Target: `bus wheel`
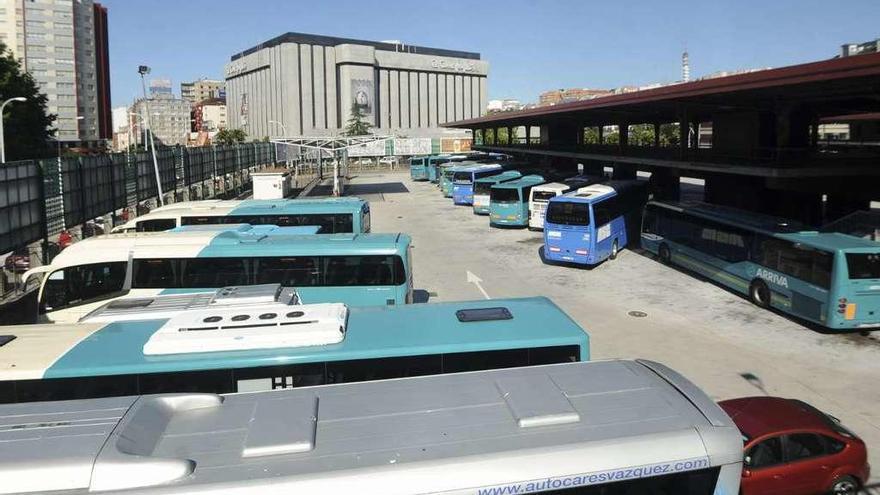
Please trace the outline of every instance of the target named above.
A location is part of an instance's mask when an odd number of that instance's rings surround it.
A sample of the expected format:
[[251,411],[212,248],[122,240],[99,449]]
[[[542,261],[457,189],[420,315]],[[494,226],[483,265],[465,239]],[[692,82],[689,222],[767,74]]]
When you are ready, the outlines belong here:
[[771,293],[765,282],[759,279],[755,279],[750,285],[749,290],[749,297],[752,302],[759,307],[766,308],[770,306],[771,297]]
[[618,253],[619,249],[618,244],[618,240],[615,240],[612,245],[611,250],[609,257],[609,259],[613,260],[617,258]]
[[669,247],[664,243],[659,246],[658,253],[659,258],[662,263],[667,265],[671,264],[671,253]]

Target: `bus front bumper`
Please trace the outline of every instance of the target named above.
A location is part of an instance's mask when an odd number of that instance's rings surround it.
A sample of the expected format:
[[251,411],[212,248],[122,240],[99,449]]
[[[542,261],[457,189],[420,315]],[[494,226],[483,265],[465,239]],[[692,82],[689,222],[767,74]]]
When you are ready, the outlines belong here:
[[524,227],[528,225],[528,220],[523,218],[522,215],[514,214],[506,214],[490,213],[490,224],[492,225],[511,226]]

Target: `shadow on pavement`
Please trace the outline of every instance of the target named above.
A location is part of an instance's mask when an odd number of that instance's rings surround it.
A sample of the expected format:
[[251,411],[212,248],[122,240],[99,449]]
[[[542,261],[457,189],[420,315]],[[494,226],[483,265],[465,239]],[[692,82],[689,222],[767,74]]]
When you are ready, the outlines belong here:
[[406,193],[410,192],[402,182],[382,182],[382,183],[348,184],[345,188],[345,195],[355,196],[359,195],[372,194]]

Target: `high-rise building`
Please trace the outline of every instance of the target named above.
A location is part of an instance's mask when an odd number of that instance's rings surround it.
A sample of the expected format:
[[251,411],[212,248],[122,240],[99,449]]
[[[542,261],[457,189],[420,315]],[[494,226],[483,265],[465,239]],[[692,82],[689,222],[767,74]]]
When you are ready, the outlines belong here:
[[[135,119],[139,124],[143,123],[148,108],[149,111],[149,124],[157,146],[164,145],[185,145],[189,136],[191,117],[191,108],[189,103],[172,95],[159,92],[146,101],[139,98],[132,107],[132,112],[142,117]],[[138,133],[143,133],[143,128],[138,125]]]
[[48,99],[48,112],[58,115],[55,124],[57,139],[78,145],[95,146],[101,140],[111,139],[112,135],[106,8],[92,0],[0,0],[0,38],[22,62],[23,69],[32,75]]
[[206,100],[217,99],[225,99],[225,81],[215,80],[211,80],[203,78],[195,81],[182,83],[180,84],[181,98],[188,101],[193,104],[197,104]]

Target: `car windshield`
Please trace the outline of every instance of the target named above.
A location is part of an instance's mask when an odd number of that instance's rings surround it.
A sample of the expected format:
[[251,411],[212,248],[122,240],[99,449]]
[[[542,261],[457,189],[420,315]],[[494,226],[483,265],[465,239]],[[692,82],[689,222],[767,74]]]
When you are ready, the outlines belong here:
[[546,221],[553,224],[580,226],[587,226],[590,224],[589,211],[589,205],[585,203],[565,201],[554,201],[549,204],[546,216]]

